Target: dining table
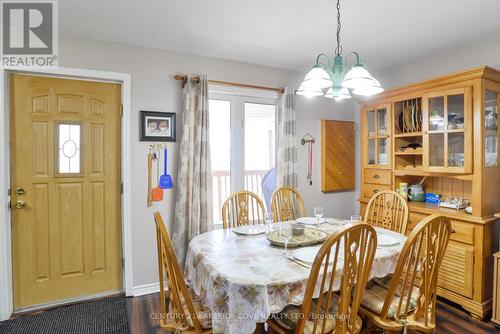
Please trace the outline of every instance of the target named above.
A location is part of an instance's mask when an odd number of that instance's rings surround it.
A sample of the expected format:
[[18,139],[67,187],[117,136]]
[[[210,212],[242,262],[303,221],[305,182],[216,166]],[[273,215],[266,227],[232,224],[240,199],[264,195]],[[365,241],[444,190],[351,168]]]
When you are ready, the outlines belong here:
[[[256,235],[239,235],[232,229],[217,229],[197,236],[191,240],[186,257],[184,271],[190,286],[200,298],[202,303],[212,311],[212,329],[214,333],[237,334],[253,333],[259,324],[265,323],[271,314],[279,312],[288,304],[300,305],[303,300],[310,271],[310,267],[301,262],[295,261],[289,256],[296,250],[289,248],[286,252],[283,247],[272,245],[264,233]],[[377,236],[385,235],[397,241],[394,245],[383,247],[377,246],[375,257],[369,278],[384,277],[394,272],[399,255],[406,240],[406,236],[386,229],[376,227]],[[323,223],[311,227],[316,228],[331,234],[351,224],[341,219],[326,218]],[[280,225],[289,222],[273,223],[273,229],[279,229]],[[335,282],[334,289],[338,288],[340,282]]]

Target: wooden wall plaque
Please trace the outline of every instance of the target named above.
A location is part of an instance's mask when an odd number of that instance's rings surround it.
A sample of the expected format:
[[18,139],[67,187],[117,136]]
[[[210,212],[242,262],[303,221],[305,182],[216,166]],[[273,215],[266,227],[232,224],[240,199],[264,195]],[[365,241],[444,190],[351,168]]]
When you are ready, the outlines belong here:
[[321,122],[321,188],[322,192],[332,192],[339,191],[354,190],[355,186],[355,123],[350,121],[323,120]]

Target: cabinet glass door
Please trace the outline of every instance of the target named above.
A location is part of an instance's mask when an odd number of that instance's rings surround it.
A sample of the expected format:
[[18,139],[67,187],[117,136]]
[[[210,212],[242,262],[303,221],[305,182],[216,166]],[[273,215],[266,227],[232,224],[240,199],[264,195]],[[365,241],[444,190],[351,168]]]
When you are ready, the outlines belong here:
[[472,120],[471,116],[472,110],[472,101],[471,88],[467,87],[430,94],[427,99],[427,106],[424,111],[426,118],[424,136],[425,145],[424,154],[424,170],[439,172],[467,173],[472,171]]
[[388,165],[388,143],[387,138],[378,138],[377,141],[377,164],[385,166]]
[[445,167],[444,158],[445,154],[444,153],[444,134],[440,133],[435,134],[429,134],[429,165],[433,167]]
[[376,163],[375,154],[375,140],[373,139],[369,139],[368,142],[368,146],[367,155],[368,153],[367,161],[368,165],[375,165]]
[[384,136],[388,135],[388,116],[387,109],[383,108],[384,109],[377,109],[377,135],[380,136]]
[[457,95],[449,95],[447,100],[447,129],[449,130],[460,129],[464,129],[465,123],[464,125],[465,119],[464,111],[465,113],[464,106],[464,94],[459,94]]
[[433,97],[429,99],[429,123],[428,121],[430,131],[437,131],[444,130],[445,114],[444,110],[445,106],[444,105],[444,99],[443,95],[438,97]]
[[366,110],[364,122],[365,132],[364,138],[366,145],[366,155],[364,164],[371,167],[378,167],[387,168],[390,164],[390,135],[391,131],[390,108],[390,104],[383,104]]
[[375,111],[373,110],[367,112],[367,132],[368,130],[367,136],[370,137],[374,137],[375,135]]
[[464,133],[448,133],[448,167],[464,167],[465,156]]
[[497,92],[487,90],[485,91],[484,114],[484,128],[485,138],[484,143],[485,157],[484,155],[485,163],[484,161],[485,167],[493,167],[498,166],[498,135],[499,137],[498,128],[498,96]]

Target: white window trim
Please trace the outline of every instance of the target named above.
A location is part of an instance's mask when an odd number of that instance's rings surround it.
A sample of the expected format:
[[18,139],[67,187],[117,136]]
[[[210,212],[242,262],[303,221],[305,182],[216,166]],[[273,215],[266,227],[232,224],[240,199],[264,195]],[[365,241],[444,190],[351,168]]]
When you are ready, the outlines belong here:
[[249,88],[233,86],[221,85],[213,84],[209,84],[209,94],[216,94],[233,95],[243,97],[275,100],[275,104],[279,96],[279,95],[276,91],[261,89]]

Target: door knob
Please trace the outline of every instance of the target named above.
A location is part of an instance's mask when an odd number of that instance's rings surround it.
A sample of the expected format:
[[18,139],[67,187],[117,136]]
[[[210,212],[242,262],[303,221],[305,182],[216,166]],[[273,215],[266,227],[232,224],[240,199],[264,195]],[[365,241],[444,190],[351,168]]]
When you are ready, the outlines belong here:
[[17,209],[21,209],[25,207],[26,206],[26,202],[21,200],[18,200],[15,205],[16,210]]

